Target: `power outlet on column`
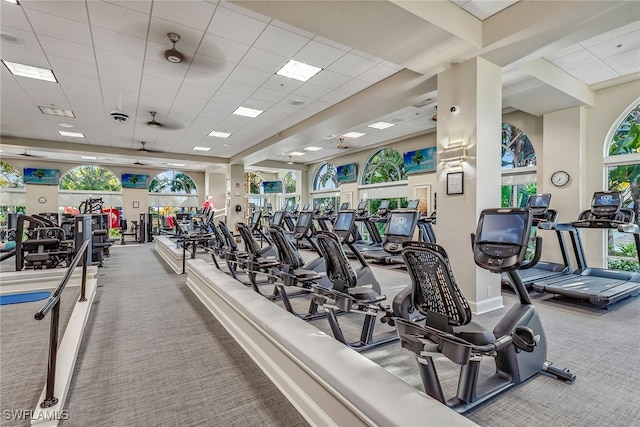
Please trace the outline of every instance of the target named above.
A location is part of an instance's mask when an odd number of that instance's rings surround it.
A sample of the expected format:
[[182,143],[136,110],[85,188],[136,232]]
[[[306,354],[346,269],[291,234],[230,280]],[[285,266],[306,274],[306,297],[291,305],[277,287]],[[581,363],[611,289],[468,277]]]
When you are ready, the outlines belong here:
[[487,288],[487,297],[491,297],[492,295],[492,288],[493,287],[489,286]]

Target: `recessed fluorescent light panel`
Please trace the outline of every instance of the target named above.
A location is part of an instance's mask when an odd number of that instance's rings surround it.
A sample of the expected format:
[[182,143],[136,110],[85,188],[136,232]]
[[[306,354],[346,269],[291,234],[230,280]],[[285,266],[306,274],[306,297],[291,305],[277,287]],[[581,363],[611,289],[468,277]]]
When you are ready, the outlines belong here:
[[317,67],[304,63],[293,60],[291,60],[280,69],[275,74],[290,78],[300,81],[305,82],[322,70],[321,68]]
[[19,4],[18,0],[3,0],[5,1],[12,4],[16,5],[20,5]]
[[40,111],[44,114],[59,116],[73,118],[75,118],[73,111],[59,108],[51,107],[39,106]]
[[231,133],[216,131],[212,131],[207,135],[209,136],[221,138],[227,138],[232,135],[231,134]]
[[187,164],[177,163],[169,163],[166,165],[172,166],[179,167],[183,167]]
[[350,132],[345,134],[344,134],[341,136],[348,138],[358,138],[367,134],[363,133],[357,132]]
[[97,157],[91,156],[86,156],[80,155],[81,159],[90,160],[97,160]]
[[74,125],[66,123],[59,123],[60,128],[61,127],[68,128],[73,128],[74,126]]
[[52,82],[58,83],[53,73],[50,69],[41,68],[18,63],[1,60],[13,75],[37,79]]
[[297,152],[293,151],[295,152],[290,152],[289,155],[292,156],[301,156],[307,154],[303,152]]
[[309,146],[311,147],[307,147],[303,149],[306,151],[318,151],[322,149],[321,147]]
[[194,146],[192,150],[197,151],[209,151],[212,149],[209,147]]
[[395,126],[395,124],[382,121],[380,122],[379,122],[368,125],[368,127],[382,130],[390,127]]
[[77,138],[85,138],[85,135],[82,133],[76,132],[62,131],[58,131],[58,133],[62,136]]
[[254,118],[260,115],[263,111],[240,106],[232,114],[248,117]]

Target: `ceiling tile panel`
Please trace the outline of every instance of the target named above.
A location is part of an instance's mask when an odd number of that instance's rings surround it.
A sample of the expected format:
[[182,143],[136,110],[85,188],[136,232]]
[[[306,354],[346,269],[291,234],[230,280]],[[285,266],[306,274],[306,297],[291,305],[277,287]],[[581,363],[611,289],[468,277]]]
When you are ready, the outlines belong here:
[[175,68],[181,68],[187,71],[190,67],[195,55],[195,53],[184,50],[178,51],[183,54],[183,62],[177,63],[169,62],[164,55],[167,50],[167,46],[151,41],[147,43],[145,55],[144,56],[145,60],[152,61],[152,62],[171,66]]
[[564,70],[569,70],[598,60],[599,59],[585,49],[583,49],[570,54],[556,59],[552,61],[555,65]]
[[249,46],[253,44],[267,26],[267,22],[262,21],[237,12],[225,7],[219,7],[214,14],[212,22],[207,31],[221,37],[239,42]]
[[256,42],[254,46],[286,57],[291,58],[303,47],[308,43],[310,39],[293,33],[271,25],[266,28]]
[[306,83],[291,94],[295,97],[298,96],[311,99],[317,99],[321,98],[331,92],[331,89],[325,88],[311,84],[312,83]]
[[352,77],[356,77],[377,65],[378,63],[350,53],[345,55],[332,64],[328,69],[340,74]]
[[288,62],[288,58],[256,48],[251,48],[242,59],[239,64],[239,65],[273,74],[277,72],[281,68]]
[[350,94],[338,91],[333,91],[319,99],[322,100],[320,101],[327,102],[333,104],[335,104],[351,96]]
[[640,64],[640,48],[635,48],[635,49],[618,54],[613,56],[610,56],[602,60],[606,65],[612,68],[617,71],[618,69],[636,64]]
[[146,39],[150,17],[142,13],[132,10],[132,9],[101,1],[88,1],[87,4],[89,10],[89,14],[92,26],[96,26],[120,33],[139,38]]
[[285,93],[291,93],[303,85],[303,82],[278,75],[272,75],[263,85],[263,87],[269,89],[279,91]]
[[98,27],[92,27],[92,34],[95,48],[98,48],[123,54],[137,56],[141,57],[145,51],[145,45],[146,43],[144,39],[135,37]]
[[618,55],[622,53],[632,51],[640,47],[640,30],[638,30],[595,45],[590,46],[587,48],[589,52],[601,59],[607,58],[611,56]]
[[[11,45],[2,49],[2,59],[17,63],[50,69],[51,65],[44,53],[42,51],[26,50],[19,49],[20,47]],[[6,68],[3,64],[2,68]]]
[[2,26],[2,32],[17,39],[14,41],[7,40],[4,36],[0,41],[0,48],[4,59],[5,56],[5,50],[9,49],[34,51],[40,53],[42,52],[42,48],[37,37],[33,32],[16,29],[8,28],[3,25]]
[[264,87],[261,87],[254,92],[251,96],[256,99],[265,101],[273,103],[277,103],[281,100],[287,95],[285,93],[268,89]]
[[308,44],[303,47],[300,51],[296,53],[293,59],[297,61],[306,63],[321,68],[326,68],[347,54],[342,50],[314,40],[311,40]]
[[47,55],[52,55],[84,62],[95,64],[94,47],[45,36],[40,36],[39,39],[43,49],[47,52]]
[[334,72],[330,70],[324,70],[319,73],[310,79],[309,82],[317,86],[318,86],[330,89],[336,89],[338,88],[350,80],[348,76]]
[[230,63],[237,64],[248,51],[250,47],[247,45],[219,37],[213,34],[208,33],[204,35],[202,43],[197,53],[213,58],[223,60]]
[[152,0],[137,0],[133,1],[129,0],[107,0],[107,2],[118,6],[136,11],[141,13],[148,14],[151,10]]
[[24,8],[4,1],[0,1],[0,22],[3,32],[14,33],[14,29],[18,29],[31,32],[31,26],[24,12]]
[[91,35],[88,23],[87,24],[71,20],[32,10],[26,10],[26,13],[37,35],[44,35],[81,44],[92,45]]
[[245,8],[232,3],[224,1],[220,3],[220,8],[225,8],[231,10],[258,20],[267,23],[272,22],[272,18],[269,17],[262,14]]
[[98,75],[97,69],[95,64],[68,58],[59,57],[54,55],[49,55],[48,58],[53,70],[54,74],[59,71],[64,72],[68,72],[78,74],[97,79]]
[[227,76],[213,76],[209,74],[196,71],[190,69],[187,74],[185,78],[184,83],[199,88],[203,88],[213,90],[217,90],[221,85],[226,77]]
[[[236,65],[219,59],[213,58],[198,54],[194,59],[189,70],[190,75],[192,71],[195,72],[200,73],[206,77],[222,78],[223,79],[227,78]],[[197,84],[196,82],[199,78],[199,74],[194,73],[193,78],[193,84]]]
[[358,79],[372,83],[370,84],[376,83],[398,72],[401,68],[397,66],[391,66],[387,63],[381,63],[366,71],[359,75]]
[[186,75],[188,69],[181,67],[176,67],[171,63],[167,61],[163,63],[148,61],[144,61],[143,77],[155,77],[159,79],[174,81],[180,84]]
[[353,94],[357,93],[365,89],[371,85],[371,83],[361,80],[357,79],[352,79],[343,85],[339,87],[339,90],[346,93]]
[[60,2],[44,1],[36,1],[26,0],[24,1],[20,1],[20,5],[26,9],[34,10],[55,16],[73,20],[84,23],[88,23],[87,11],[85,1],[64,1]]
[[240,82],[228,79],[222,85],[219,90],[222,92],[234,94],[239,96],[248,97],[252,95],[257,89],[257,85]]
[[599,35],[580,42],[581,45],[587,48],[597,45],[602,43],[625,35],[634,32],[640,31],[640,19],[633,22],[619,27],[613,30],[603,33]]
[[233,71],[229,76],[229,79],[249,84],[256,85],[256,88],[265,83],[273,74],[253,69],[239,65]]
[[114,68],[136,73],[142,72],[144,60],[140,57],[121,54],[115,52],[99,49],[95,49],[98,65],[102,67],[107,66]]
[[181,3],[179,8],[174,7],[176,3],[164,1],[157,1],[153,3],[153,9],[152,14],[156,17],[200,30],[204,31],[208,26],[216,6],[210,3],[199,1],[185,1]]
[[568,70],[570,74],[588,84],[592,84],[617,77],[619,77],[617,73],[600,61],[595,61],[579,67]]
[[616,72],[621,75],[624,76],[634,73],[640,73],[640,62],[638,62],[625,66],[623,66],[616,68]]
[[326,38],[318,35],[312,38],[314,39],[313,40],[332,47],[336,48],[345,52],[345,53],[350,51],[353,49],[343,44],[342,44]]

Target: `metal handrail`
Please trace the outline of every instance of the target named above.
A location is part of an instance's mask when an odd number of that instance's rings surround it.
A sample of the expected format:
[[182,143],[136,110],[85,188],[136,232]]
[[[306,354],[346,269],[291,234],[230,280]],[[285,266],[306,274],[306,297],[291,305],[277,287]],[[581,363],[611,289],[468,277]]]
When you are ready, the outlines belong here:
[[89,256],[89,244],[92,240],[85,240],[70,264],[65,275],[54,292],[44,305],[35,315],[35,320],[41,320],[47,315],[49,311],[53,310],[51,318],[50,329],[49,354],[45,400],[39,405],[43,408],[51,407],[59,401],[54,395],[57,357],[58,343],[58,331],[61,295],[65,288],[71,276],[81,259],[83,263],[81,293],[78,303],[86,301],[85,293],[86,289],[87,269],[87,260]]

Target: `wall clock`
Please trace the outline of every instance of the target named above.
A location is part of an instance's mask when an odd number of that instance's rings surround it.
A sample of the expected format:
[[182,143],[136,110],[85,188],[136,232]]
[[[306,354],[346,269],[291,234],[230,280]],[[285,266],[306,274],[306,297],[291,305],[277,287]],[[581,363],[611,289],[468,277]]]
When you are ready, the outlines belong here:
[[47,198],[45,197],[39,197],[38,200],[39,203],[43,204],[47,202]]
[[560,170],[562,171],[557,171],[552,174],[551,177],[551,182],[554,186],[558,187],[562,187],[566,186],[569,182],[570,178],[570,175],[565,171]]

